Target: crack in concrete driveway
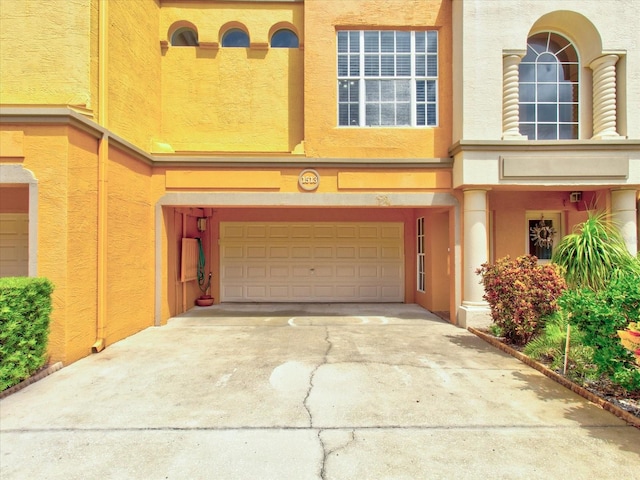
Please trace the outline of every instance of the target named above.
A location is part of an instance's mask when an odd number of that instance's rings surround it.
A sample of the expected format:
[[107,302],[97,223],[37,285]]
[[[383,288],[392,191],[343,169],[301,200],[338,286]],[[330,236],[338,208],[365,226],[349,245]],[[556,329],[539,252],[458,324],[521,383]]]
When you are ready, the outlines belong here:
[[105,479],[293,479],[300,480],[368,478],[529,478],[533,479],[564,478],[569,471],[573,478],[636,478],[640,468],[640,432],[468,332],[447,323],[416,305],[380,304],[371,305],[227,305],[195,310],[172,320],[166,326],[149,328],[52,374],[0,401],[0,459],[3,480],[34,478],[81,480],[88,474]]

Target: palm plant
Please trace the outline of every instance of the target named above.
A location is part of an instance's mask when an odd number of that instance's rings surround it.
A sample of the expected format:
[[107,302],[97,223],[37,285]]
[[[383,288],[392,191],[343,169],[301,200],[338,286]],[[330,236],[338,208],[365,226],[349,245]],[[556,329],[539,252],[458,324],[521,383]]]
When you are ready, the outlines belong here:
[[557,245],[551,260],[562,267],[565,272],[565,279],[569,288],[587,287],[595,291],[602,289],[610,279],[620,271],[629,271],[640,273],[640,262],[628,252],[624,239],[619,231],[606,213],[589,213],[588,220],[576,226],[573,233],[564,237]]

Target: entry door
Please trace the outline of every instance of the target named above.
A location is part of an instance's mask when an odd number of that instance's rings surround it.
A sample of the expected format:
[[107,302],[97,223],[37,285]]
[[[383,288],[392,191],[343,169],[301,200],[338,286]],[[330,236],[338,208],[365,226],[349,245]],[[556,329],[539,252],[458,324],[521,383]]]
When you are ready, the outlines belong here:
[[402,302],[404,298],[404,278],[403,223],[256,223],[222,222],[220,230],[220,264],[221,301],[234,302]]
[[553,246],[559,242],[562,237],[562,217],[560,213],[556,212],[534,211],[526,211],[526,217],[527,237],[526,252],[536,256],[540,264],[549,263],[553,253]]
[[28,276],[28,242],[29,218],[28,214],[5,213],[0,215],[0,277],[21,276]]

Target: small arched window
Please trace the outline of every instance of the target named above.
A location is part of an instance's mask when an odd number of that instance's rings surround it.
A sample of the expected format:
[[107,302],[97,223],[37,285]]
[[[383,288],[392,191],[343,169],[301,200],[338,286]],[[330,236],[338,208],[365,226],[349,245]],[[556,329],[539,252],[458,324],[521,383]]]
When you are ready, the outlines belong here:
[[222,41],[222,47],[243,47],[248,48],[250,43],[248,34],[244,31],[237,28],[228,30],[223,36]]
[[189,27],[183,27],[176,30],[171,37],[171,46],[198,46],[198,39],[197,32],[193,29]]
[[577,139],[579,122],[578,112],[579,102],[579,62],[576,50],[569,40],[562,36],[551,32],[545,32],[534,35],[528,39],[526,56],[522,60],[519,67],[519,79],[520,133],[532,140]]
[[297,35],[292,31],[288,29],[281,29],[274,33],[271,39],[271,48],[299,48],[299,41]]

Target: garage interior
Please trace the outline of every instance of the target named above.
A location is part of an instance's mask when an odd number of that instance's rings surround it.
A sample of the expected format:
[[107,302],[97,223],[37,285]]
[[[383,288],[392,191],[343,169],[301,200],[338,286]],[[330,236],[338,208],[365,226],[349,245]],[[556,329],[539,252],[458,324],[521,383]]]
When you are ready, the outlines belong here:
[[[168,277],[166,295],[171,315],[177,315],[194,308],[195,300],[204,293],[192,275],[185,277],[184,272],[190,266],[193,271],[194,258],[183,257],[183,239],[198,239],[205,259],[199,258],[205,279],[211,272],[211,288],[206,292],[213,296],[215,303],[415,303],[451,321],[451,312],[455,312],[453,295],[454,243],[452,207],[410,208],[316,207],[266,207],[162,206],[167,238],[166,270]],[[418,254],[418,242],[423,242],[422,254]],[[423,225],[420,240],[417,224]]]

